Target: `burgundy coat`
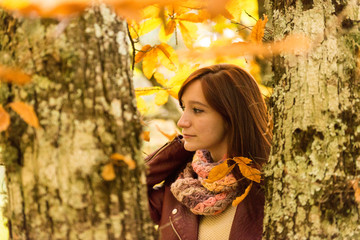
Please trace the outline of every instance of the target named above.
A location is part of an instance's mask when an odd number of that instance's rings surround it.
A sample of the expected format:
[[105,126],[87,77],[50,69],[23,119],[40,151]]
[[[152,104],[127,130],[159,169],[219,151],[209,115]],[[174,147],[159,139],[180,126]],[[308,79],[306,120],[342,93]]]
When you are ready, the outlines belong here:
[[[185,167],[186,163],[192,160],[193,152],[189,152],[184,149],[183,144],[177,136],[173,141],[169,142],[152,154],[147,157],[146,162],[148,166],[147,180],[150,211],[151,216],[154,222],[159,225],[159,239],[170,240],[197,240],[199,224],[199,218],[186,207],[176,200],[170,190],[171,183],[175,181],[178,175]],[[262,189],[256,184],[254,184],[249,194],[237,207],[232,225],[229,240],[256,240],[262,238],[263,222],[264,194]],[[160,186],[152,187],[164,180],[166,181]]]

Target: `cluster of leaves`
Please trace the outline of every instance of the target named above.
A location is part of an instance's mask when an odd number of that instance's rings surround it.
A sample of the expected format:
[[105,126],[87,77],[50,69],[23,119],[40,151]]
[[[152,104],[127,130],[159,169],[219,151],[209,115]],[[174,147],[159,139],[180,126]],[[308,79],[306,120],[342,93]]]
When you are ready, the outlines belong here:
[[[177,99],[177,93],[182,83],[190,73],[200,66],[199,64],[193,61],[194,56],[190,54],[195,52],[199,55],[199,48],[194,51],[194,45],[198,37],[198,26],[202,25],[216,24],[222,21],[223,29],[229,27],[236,28],[236,24],[225,24],[226,20],[229,23],[242,14],[241,2],[234,0],[228,1],[208,1],[208,7],[204,7],[196,1],[190,3],[186,2],[179,4],[162,6],[156,5],[145,8],[142,12],[142,21],[129,21],[130,35],[135,43],[141,43],[141,37],[157,29],[159,30],[159,34],[158,38],[161,44],[144,44],[137,53],[134,59],[134,63],[138,63],[142,61],[142,71],[146,78],[150,79],[154,78],[161,86],[137,88],[136,92],[138,108],[142,113],[146,112],[146,106],[144,101],[140,96],[156,94],[155,99],[155,104],[159,106],[165,104],[168,100],[169,94]],[[260,20],[253,29],[250,39],[251,42],[257,43],[261,43],[267,18]],[[178,52],[168,44],[169,40],[175,38],[176,46],[180,40],[187,48],[192,50],[185,53],[179,53],[186,58],[179,62]],[[163,75],[160,70],[164,67],[175,74],[171,79],[171,74]],[[221,62],[224,62],[224,54],[220,52],[211,58],[216,59],[221,56]],[[216,13],[219,14],[214,20],[214,9],[217,9]],[[220,42],[216,44],[229,44]],[[215,5],[221,2],[221,6]],[[255,3],[253,1],[243,1]],[[213,48],[209,48],[211,52]],[[199,62],[204,62],[200,59]]]
[[261,179],[261,174],[259,170],[251,166],[252,160],[248,158],[244,157],[236,157],[227,159],[220,164],[214,167],[210,172],[206,181],[210,183],[214,182],[223,178],[228,174],[237,166],[244,178],[251,180],[251,182],[242,195],[238,197],[233,201],[232,205],[235,206],[242,202],[249,193],[254,182],[260,183]]
[[[7,130],[10,125],[10,117],[9,113],[4,109],[7,108],[11,108],[15,112],[28,124],[36,128],[39,128],[39,122],[35,112],[32,106],[31,106],[26,103],[19,101],[9,103],[5,108],[1,104],[0,105],[0,132]],[[11,68],[3,66],[0,66],[0,80],[3,82],[15,84],[20,85],[25,85],[31,81],[31,77],[27,74],[24,73],[20,70],[15,68]]]

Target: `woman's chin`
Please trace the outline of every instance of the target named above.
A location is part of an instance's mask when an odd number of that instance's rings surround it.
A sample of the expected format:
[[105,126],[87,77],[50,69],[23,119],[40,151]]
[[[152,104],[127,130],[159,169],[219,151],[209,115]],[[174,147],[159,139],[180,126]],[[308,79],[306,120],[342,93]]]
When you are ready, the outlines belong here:
[[198,149],[196,148],[193,146],[191,145],[193,144],[190,144],[185,141],[184,146],[185,150],[190,151],[195,151]]

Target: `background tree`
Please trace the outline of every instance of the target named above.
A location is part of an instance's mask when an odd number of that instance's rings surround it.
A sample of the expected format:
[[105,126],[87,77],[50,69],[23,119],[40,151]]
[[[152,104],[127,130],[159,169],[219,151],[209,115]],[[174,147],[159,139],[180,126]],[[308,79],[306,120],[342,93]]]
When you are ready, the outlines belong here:
[[[9,111],[11,117],[11,123],[8,129],[1,133],[1,153],[6,169],[6,177],[9,197],[7,209],[8,225],[11,239],[153,239],[153,225],[149,219],[144,182],[144,166],[140,149],[140,139],[141,127],[134,103],[134,95],[126,35],[126,24],[107,8],[100,6],[86,12],[78,17],[61,21],[44,19],[15,18],[3,11],[0,12],[0,48],[2,77],[9,81],[10,67],[20,68],[32,76],[32,82],[22,87],[12,83],[0,84],[0,101],[4,108],[1,113],[3,119]],[[10,103],[21,101],[33,106],[40,124],[36,130],[27,124],[9,108]],[[36,117],[27,106],[16,110],[28,123],[36,126]]]
[[274,123],[274,133],[272,155],[265,172],[267,183],[265,187],[267,192],[264,225],[264,239],[360,239],[359,218],[359,192],[358,188],[360,164],[360,85],[358,59],[360,39],[359,23],[360,11],[358,1],[314,1],[296,0],[292,1],[272,0],[266,2],[272,22],[275,40],[280,39],[289,34],[305,34],[312,40],[313,46],[307,55],[300,56],[283,54],[273,59],[274,84],[275,88],[271,100]]

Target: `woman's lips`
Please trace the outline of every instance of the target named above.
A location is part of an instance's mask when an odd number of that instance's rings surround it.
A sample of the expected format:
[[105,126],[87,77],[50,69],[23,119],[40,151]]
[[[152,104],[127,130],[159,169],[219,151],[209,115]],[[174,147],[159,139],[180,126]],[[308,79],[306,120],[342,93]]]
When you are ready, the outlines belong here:
[[195,135],[183,134],[183,136],[185,139],[195,137]]

